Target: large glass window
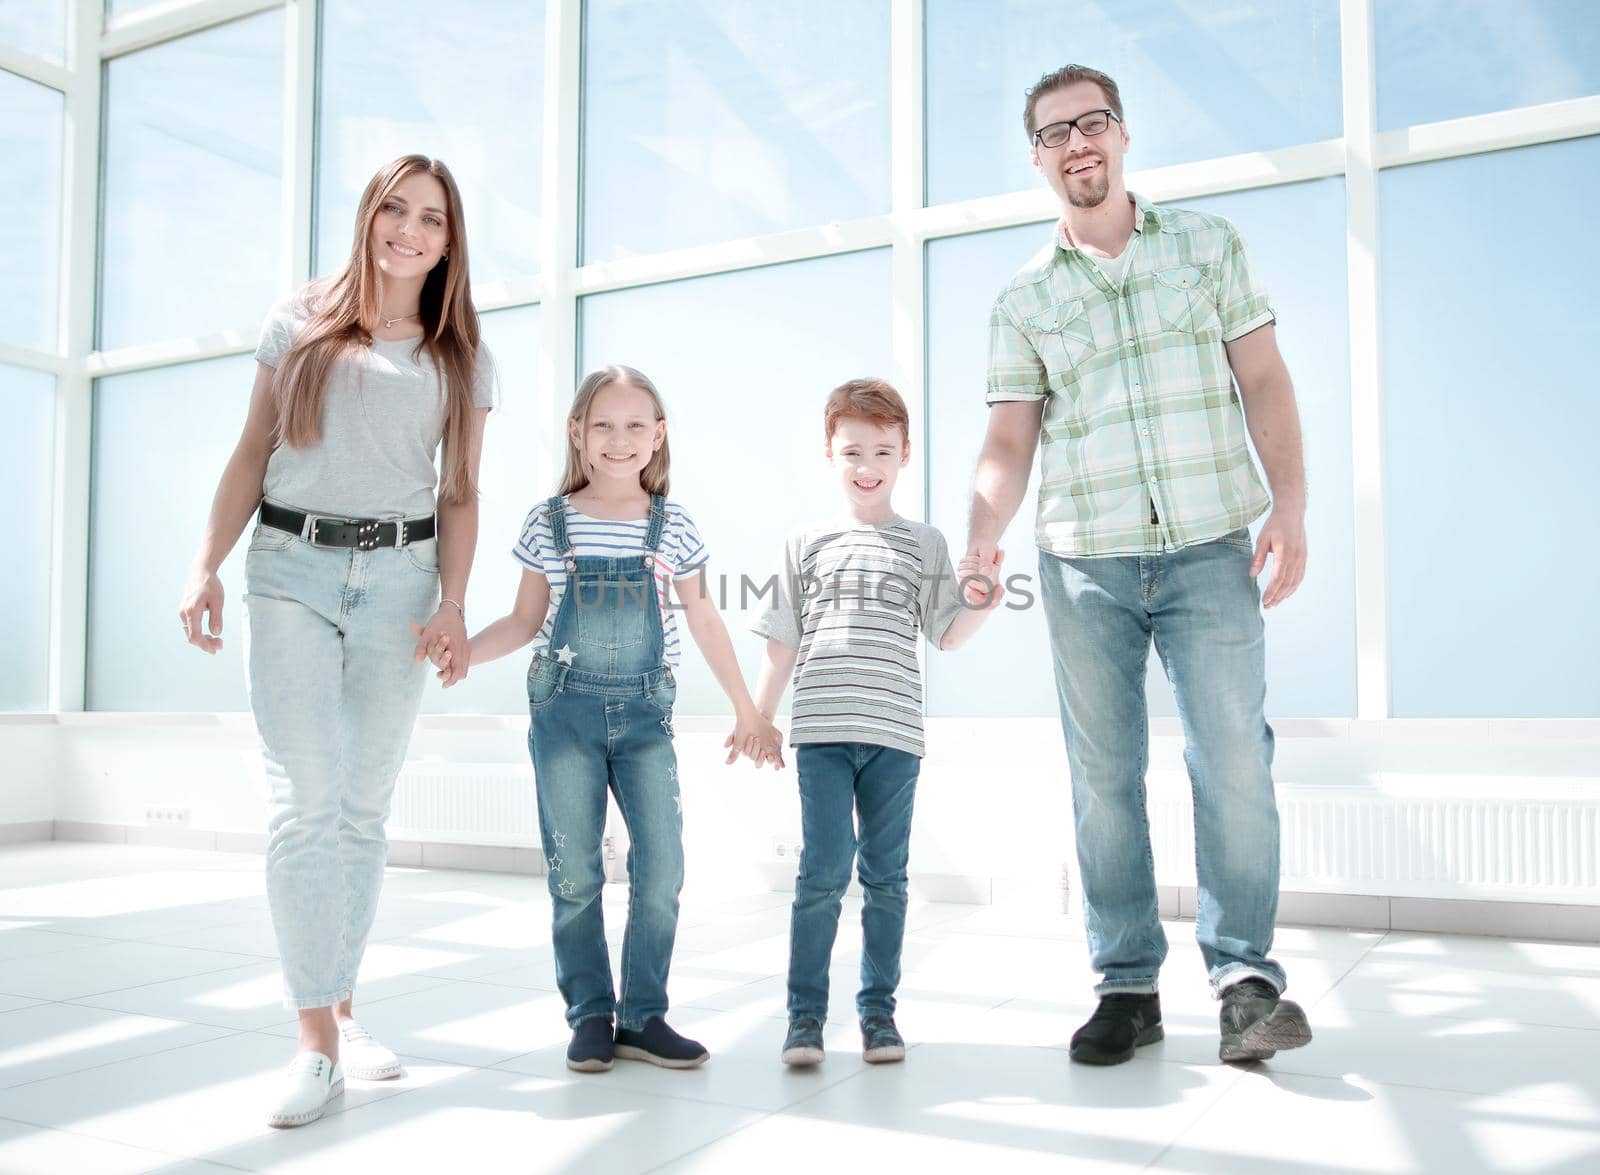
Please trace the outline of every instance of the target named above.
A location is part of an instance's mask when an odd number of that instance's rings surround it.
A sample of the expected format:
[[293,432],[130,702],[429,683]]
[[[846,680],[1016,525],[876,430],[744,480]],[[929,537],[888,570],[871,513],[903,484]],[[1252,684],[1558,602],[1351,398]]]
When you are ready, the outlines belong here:
[[[989,413],[984,402],[988,316],[995,298],[1016,270],[1048,241],[1050,229],[1043,224],[930,241],[926,249],[928,410],[927,414],[930,520],[944,532],[955,561],[964,553],[972,476]],[[1048,637],[1038,593],[1034,516],[1038,490],[1037,457],[1022,506],[1001,539],[1007,579],[1020,573],[1029,577],[966,647],[955,653],[932,652],[925,661],[927,711],[940,715],[1043,715],[1057,713],[1048,649]]]
[[1119,84],[1131,139],[1128,167],[1142,169],[1338,137],[1342,132],[1338,0],[1284,0],[1270,4],[1222,5],[1166,0],[1128,0],[1064,5],[1055,0],[926,0],[927,192],[931,204],[1037,187],[1042,182],[1030,164],[1023,114],[1025,92],[1045,73],[1074,62],[1108,73]]
[[[1591,356],[1598,343],[1594,274],[1600,270],[1600,242],[1582,226],[1582,211],[1600,202],[1600,136],[1390,170],[1381,173],[1386,528],[1393,711],[1399,717],[1600,717],[1600,627],[1588,612],[1589,587],[1600,575],[1592,518],[1600,484],[1593,448],[1600,420]],[[1519,217],[1515,248],[1485,237],[1486,227],[1502,222],[1507,209],[1525,207],[1530,193],[1548,193],[1547,214]]]
[[[838,492],[823,456],[823,405],[830,389],[850,378],[890,372],[890,258],[888,250],[877,250],[592,296],[581,302],[581,353],[584,372],[611,362],[635,366],[655,381],[667,404],[673,461],[671,496],[693,516],[710,551],[709,580],[714,593],[726,589],[723,615],[749,680],[754,680],[764,642],[747,629],[763,602],[741,596],[742,575],[759,585],[781,571],[782,541],[794,526],[838,513]],[[682,625],[683,658],[678,706],[683,713],[729,713],[726,700]],[[915,517],[916,502],[900,501],[897,508]]]
[[0,190],[0,342],[42,351],[57,350],[57,312],[59,284],[61,177],[64,101],[61,93],[0,71],[0,148],[9,164],[9,176]]
[[[1294,381],[1305,435],[1310,496],[1307,522],[1311,552],[1307,579],[1294,598],[1267,614],[1268,708],[1273,716],[1345,716],[1355,713],[1353,538],[1343,184],[1337,179],[1182,202],[1183,206],[1224,215],[1237,225],[1280,319],[1277,338]],[[993,298],[1013,272],[1049,239],[1049,226],[1029,226],[932,243],[928,250],[930,432],[933,517],[955,547],[964,543],[969,480],[988,419],[983,402],[987,317]],[[929,661],[930,709],[943,714],[1055,714],[1056,703],[1041,605],[1036,598],[1030,608],[1003,612],[958,656],[936,656]],[[1032,529],[1038,489],[1036,478],[1004,540],[1007,572],[1029,575],[1028,591],[1037,595],[1037,555]],[[1152,660],[1148,677],[1151,713],[1169,716],[1177,711],[1158,660]]]
[[54,376],[0,365],[0,404],[4,409],[8,426],[0,432],[0,498],[10,506],[0,513],[0,549],[5,551],[11,568],[0,580],[0,612],[9,620],[5,673],[0,675],[0,710],[43,710],[47,705],[50,616],[50,587],[54,436]]
[[106,68],[100,345],[107,348],[206,334],[229,328],[255,328],[279,283],[284,14],[273,10],[112,60]]
[[1600,8],[1590,0],[1521,0],[1513,5],[1494,0],[1378,0],[1374,14],[1379,128],[1389,129],[1600,93]]
[[0,10],[0,44],[57,63],[64,61],[65,21],[65,0],[8,0]]
[[376,6],[356,0],[324,0],[319,101],[317,271],[337,269],[348,256],[359,195],[372,175],[392,158],[415,152],[444,160],[462,189],[473,279],[479,282],[529,276],[538,270],[543,70],[543,4],[535,0],[489,0],[454,13],[418,0]]
[[200,541],[215,488],[242,429],[257,363],[245,355],[100,378],[94,389],[87,707],[96,710],[161,711],[233,711],[247,709],[242,653],[244,633],[244,561],[250,526],[218,573],[225,589],[223,650],[208,656],[186,643],[176,617],[187,570]]
[[[510,610],[521,580],[521,566],[511,554],[529,509],[554,492],[552,445],[559,442],[553,398],[538,386],[539,307],[533,306],[487,314],[482,319],[484,337],[494,356],[501,394],[500,407],[488,418],[480,469],[479,540],[465,604],[471,633]],[[528,654],[522,651],[469,670],[468,679],[444,691],[431,682],[424,696],[424,712],[525,714]]]
[[889,4],[856,0],[817,0],[804,4],[753,4],[737,0],[587,0],[584,38],[583,259],[590,262],[885,213],[889,208]]
[[105,8],[107,19],[112,20],[123,18],[141,10],[163,2],[163,0],[106,0]]

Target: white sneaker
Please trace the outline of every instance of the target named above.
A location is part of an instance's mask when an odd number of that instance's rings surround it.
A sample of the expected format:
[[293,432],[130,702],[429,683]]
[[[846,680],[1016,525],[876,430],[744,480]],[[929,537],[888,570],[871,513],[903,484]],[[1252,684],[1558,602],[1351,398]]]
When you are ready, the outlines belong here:
[[399,1077],[402,1072],[401,1062],[394,1052],[375,1040],[361,1025],[353,1020],[344,1020],[339,1025],[342,1039],[340,1065],[349,1076],[361,1080],[384,1080]]
[[323,1116],[326,1104],[343,1091],[344,1077],[341,1065],[319,1052],[303,1051],[297,1053],[290,1065],[278,1099],[268,1112],[267,1123],[273,1127],[295,1127],[307,1124]]

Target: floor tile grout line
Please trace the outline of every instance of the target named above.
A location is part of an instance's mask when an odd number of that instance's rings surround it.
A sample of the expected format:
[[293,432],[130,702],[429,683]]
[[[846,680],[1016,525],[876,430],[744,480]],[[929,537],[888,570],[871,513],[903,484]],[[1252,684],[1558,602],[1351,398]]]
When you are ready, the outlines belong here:
[[1147,1171],[1152,1169],[1176,1146],[1216,1110],[1218,1106],[1233,1094],[1243,1082],[1247,1071],[1219,1062],[1220,1067],[1234,1070],[1230,1079],[1214,1098],[1195,1117],[1174,1136],[1165,1143],[1158,1152],[1142,1169]]
[[643,1169],[638,1175],[652,1175],[677,1163],[683,1162],[700,1153],[782,1114],[781,1110],[761,1112],[755,1120],[744,1124],[727,1133],[691,1149],[662,1163]]
[[[1270,1080],[1272,1075],[1316,1081],[1343,1082],[1347,1076],[1354,1076],[1371,1085],[1381,1089],[1397,1089],[1442,1094],[1465,1099],[1482,1099],[1489,1098],[1547,1106],[1588,1109],[1590,1103],[1544,1097],[1516,1092],[1469,1090],[1452,1087],[1380,1079],[1364,1073],[1338,1075],[1291,1069],[1270,1068],[1261,1070]],[[1250,1075],[1251,1069],[1240,1069],[1240,1079]]]
[[60,1126],[42,1125],[0,1115],[0,1121],[24,1127],[31,1130],[62,1134],[158,1157],[170,1162],[213,1162],[230,1169],[248,1171],[216,1160],[202,1159],[153,1147],[130,1143]]
[[1327,988],[1310,1005],[1308,1010],[1315,1010],[1323,1005],[1337,990],[1340,984],[1353,973],[1388,936],[1389,932],[1386,932],[1352,961]]
[[[1448,1020],[1459,1023],[1470,1023],[1487,1019],[1504,1021],[1515,1025],[1519,1028],[1540,1028],[1566,1032],[1600,1033],[1600,1025],[1559,1024],[1542,1021],[1522,1020],[1507,1016],[1466,1016],[1442,1012],[1427,1012],[1425,1018]],[[1417,1018],[1390,1008],[1369,1008],[1346,1003],[1346,1010],[1359,1013],[1372,1013],[1409,1019]]]
[[[209,1044],[231,1037],[243,1035],[245,1030],[219,1029],[216,1034],[201,1040],[197,1040],[118,1058],[17,1083],[0,1091],[0,1098],[14,1091],[48,1081],[77,1076],[115,1065],[134,1062],[201,1045]],[[189,1027],[202,1027],[211,1028],[217,1026],[185,1024]],[[46,1125],[34,1123],[30,1125]]]
[[[870,1071],[869,1067],[831,1079],[826,1085],[807,1093],[804,1097],[772,1110],[761,1107],[745,1106],[718,1099],[689,1097],[682,1095],[639,1089],[628,1086],[615,1086],[618,1090],[630,1094],[637,1094],[677,1104],[684,1104],[704,1107],[709,1105],[752,1113],[771,1114],[786,1112],[794,1106],[840,1084]],[[526,1053],[490,1066],[480,1067],[483,1071],[550,1081],[560,1081],[564,1078],[504,1068],[512,1061],[533,1053]]]
[[185,973],[116,988],[105,989],[84,993],[51,1002],[69,1003],[73,1001],[119,994],[171,982],[222,974],[226,972],[258,966],[256,961],[243,964],[235,964],[223,967]]

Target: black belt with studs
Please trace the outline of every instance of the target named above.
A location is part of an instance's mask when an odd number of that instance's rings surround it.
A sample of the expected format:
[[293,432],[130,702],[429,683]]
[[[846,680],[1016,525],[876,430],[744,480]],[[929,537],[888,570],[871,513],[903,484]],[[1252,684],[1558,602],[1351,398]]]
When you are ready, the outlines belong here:
[[294,534],[317,546],[372,550],[381,547],[398,547],[434,538],[436,530],[436,516],[407,520],[354,519],[304,513],[262,501],[259,516],[262,525]]

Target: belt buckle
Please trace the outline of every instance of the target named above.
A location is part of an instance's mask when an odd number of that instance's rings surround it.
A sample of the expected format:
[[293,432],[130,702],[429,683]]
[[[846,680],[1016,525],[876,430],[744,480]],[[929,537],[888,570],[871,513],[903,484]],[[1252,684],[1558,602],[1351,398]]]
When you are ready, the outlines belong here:
[[406,520],[402,519],[396,522],[396,535],[394,545],[395,549],[401,549],[407,544],[407,524]]

